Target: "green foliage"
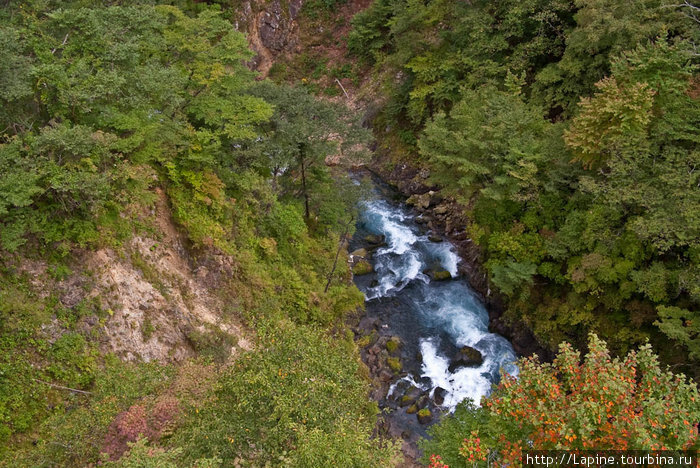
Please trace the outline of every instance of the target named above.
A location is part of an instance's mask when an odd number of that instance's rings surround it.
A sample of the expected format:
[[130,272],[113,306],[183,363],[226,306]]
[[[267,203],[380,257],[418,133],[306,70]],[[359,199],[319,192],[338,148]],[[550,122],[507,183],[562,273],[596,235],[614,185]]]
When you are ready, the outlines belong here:
[[[252,57],[245,38],[217,9],[187,1],[170,2],[184,7],[139,2],[118,2],[114,7],[91,1],[59,2],[38,0],[9,5],[0,12],[0,255],[0,435],[0,463],[9,466],[86,466],[103,461],[107,466],[218,466],[234,446],[248,452],[249,458],[306,467],[338,463],[349,466],[381,465],[395,455],[394,447],[383,448],[370,438],[376,407],[369,407],[352,341],[330,339],[324,331],[304,328],[309,324],[342,327],[343,316],[363,305],[363,295],[351,285],[346,262],[333,266],[341,235],[352,218],[356,190],[344,175],[344,164],[333,174],[324,159],[342,150],[340,163],[354,163],[367,136],[356,116],[343,107],[316,99],[305,90],[259,83],[244,63]],[[200,421],[193,412],[193,426],[220,423],[210,440],[224,444],[203,456],[181,459],[197,449],[197,444],[180,437],[183,447],[162,448],[171,432],[136,442],[120,460],[106,461],[102,455],[110,431],[121,424],[120,415],[135,413],[172,389],[175,365],[127,364],[98,352],[102,316],[97,299],[65,307],[57,283],[74,278],[77,266],[65,263],[75,248],[112,247],[168,299],[171,293],[149,263],[120,244],[148,225],[153,215],[170,214],[183,232],[192,262],[223,255],[228,267],[217,290],[235,312],[242,310],[251,327],[280,327],[290,332],[267,337],[286,344],[271,353],[271,360],[295,356],[295,377],[282,393],[275,390],[278,377],[268,371],[273,361],[255,362],[252,352],[242,357],[248,378],[268,380],[263,387],[276,406],[260,422],[260,440],[270,444],[260,451],[247,444],[233,446],[222,434],[230,429],[231,420]],[[218,365],[227,362],[235,338],[216,327],[190,328],[186,334],[197,354]],[[28,280],[4,269],[30,257],[52,260],[40,295]],[[252,415],[251,408],[231,406],[237,395],[257,390],[228,369],[221,377],[219,398],[229,410]],[[277,411],[288,413],[286,429],[300,434],[292,447],[281,429],[274,431]],[[146,318],[140,331],[152,345],[160,331]],[[344,78],[352,73],[346,66],[330,70],[325,65],[316,71]],[[308,407],[299,391],[319,378]],[[299,412],[286,400],[285,391],[298,393]],[[333,440],[336,451],[327,451],[327,440]],[[206,413],[219,403],[208,399]],[[239,425],[240,441],[247,425]]]
[[185,428],[176,435],[175,443],[184,447],[185,461],[213,455],[226,459],[242,456],[255,465],[274,464],[278,466],[316,467],[318,462],[346,466],[386,466],[396,452],[392,444],[382,449],[377,441],[367,438],[374,422],[377,407],[366,400],[367,384],[357,378],[359,365],[357,357],[349,356],[345,347],[316,330],[287,323],[277,323],[267,331],[260,331],[260,342],[266,348],[240,356],[233,366],[222,375],[216,387],[215,398],[191,417]]
[[[350,48],[386,71],[388,101],[377,124],[394,126],[393,135],[418,150],[418,159],[408,162],[429,167],[432,181],[465,205],[471,220],[466,233],[483,249],[491,286],[508,297],[507,318],[528,323],[539,340],[553,349],[564,339],[583,346],[582,337],[595,330],[619,353],[650,339],[661,346],[664,359],[678,363],[686,361],[695,336],[684,322],[695,323],[700,303],[697,286],[696,240],[700,237],[698,175],[698,130],[700,121],[691,41],[698,33],[676,7],[654,0],[621,4],[604,0],[597,2],[536,1],[515,3],[378,1],[355,18]],[[658,312],[668,307],[677,307],[687,312],[661,320]],[[667,347],[668,339],[682,344],[687,351]]]
[[[214,231],[214,221],[220,221],[223,201],[217,197],[217,177],[213,170],[231,142],[256,137],[256,125],[270,117],[271,107],[244,92],[255,76],[241,63],[250,56],[244,36],[213,10],[205,10],[195,16],[188,16],[173,6],[135,6],[127,7],[62,9],[50,12],[26,10],[15,19],[18,34],[8,30],[8,35],[20,38],[21,45],[7,49],[10,54],[26,53],[34,59],[13,58],[20,70],[31,76],[34,88],[32,106],[20,105],[31,95],[14,87],[3,96],[10,101],[7,127],[0,142],[0,221],[3,225],[3,248],[14,251],[33,235],[46,244],[65,242],[86,246],[99,240],[98,223],[111,203],[125,204],[140,196],[134,188],[148,188],[146,172],[134,170],[137,164],[149,163],[164,171],[174,184],[176,212],[196,243],[212,242],[223,237],[200,232],[206,229]],[[185,213],[203,213],[191,220]]]
[[197,353],[202,356],[213,360],[220,363],[224,362],[230,355],[232,346],[235,344],[235,338],[218,327],[209,325],[204,327],[204,330],[193,329],[188,332],[187,337]]
[[692,311],[673,306],[661,306],[658,308],[659,320],[655,322],[662,332],[688,349],[689,356],[693,359],[700,359],[700,321],[697,312]]
[[100,453],[108,428],[116,416],[145,395],[151,395],[163,391],[171,382],[174,368],[154,363],[124,363],[112,356],[106,356],[104,364],[96,374],[89,399],[83,396],[81,405],[77,396],[62,391],[63,402],[37,428],[33,437],[34,443],[24,447],[15,447],[14,451],[5,455],[4,460],[9,466],[49,466],[53,464],[68,466],[81,466],[100,459]]
[[[301,88],[274,85],[268,82],[264,82],[252,89],[253,94],[274,105],[275,111],[271,119],[262,129],[262,138],[248,150],[260,156],[257,160],[265,164],[261,169],[273,176],[273,190],[278,190],[281,197],[297,196],[304,202],[304,215],[308,223],[327,229],[341,221],[339,214],[344,210],[331,208],[328,202],[329,192],[336,190],[336,183],[330,176],[329,169],[325,163],[327,157],[340,152],[342,164],[349,165],[358,161],[362,154],[356,146],[367,141],[369,134],[361,126],[357,116],[351,114],[344,106],[320,101]],[[330,196],[336,200],[342,200],[342,197]],[[352,205],[345,205],[345,209]]]

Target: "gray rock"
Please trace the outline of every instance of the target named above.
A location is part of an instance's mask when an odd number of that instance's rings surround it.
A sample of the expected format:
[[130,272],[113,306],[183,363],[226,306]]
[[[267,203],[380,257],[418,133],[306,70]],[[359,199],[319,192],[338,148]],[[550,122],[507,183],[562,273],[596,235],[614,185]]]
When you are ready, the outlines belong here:
[[385,241],[385,236],[383,235],[377,235],[371,234],[364,237],[365,242],[369,243],[367,244],[378,245],[383,244]]
[[449,372],[453,373],[460,368],[465,367],[479,367],[483,362],[483,357],[480,351],[470,346],[463,346],[458,353],[453,359],[448,367]]
[[443,388],[441,387],[437,387],[434,391],[433,396],[433,400],[435,404],[439,406],[443,404],[447,391]]

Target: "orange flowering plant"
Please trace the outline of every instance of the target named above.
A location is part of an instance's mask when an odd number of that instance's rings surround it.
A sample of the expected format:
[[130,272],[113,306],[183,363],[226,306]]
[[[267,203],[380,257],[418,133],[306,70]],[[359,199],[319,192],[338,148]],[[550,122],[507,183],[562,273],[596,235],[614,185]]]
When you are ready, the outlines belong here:
[[[485,464],[485,439],[494,450],[499,464],[519,464],[522,451],[526,449],[547,450],[551,449],[624,450],[679,450],[696,449],[700,443],[697,424],[700,419],[700,397],[696,383],[681,374],[677,375],[662,368],[649,344],[620,358],[611,356],[605,343],[595,335],[590,335],[588,344],[589,352],[584,358],[567,343],[561,345],[558,355],[552,363],[540,363],[535,357],[520,360],[520,373],[518,377],[505,375],[489,397],[484,398],[481,409],[472,408],[473,416],[466,417],[458,411],[455,418],[448,418],[431,431],[435,440],[425,443],[424,448],[445,456],[445,462],[454,466],[463,465],[465,460]],[[449,446],[458,447],[459,461]],[[455,435],[461,430],[461,439],[457,441]],[[438,440],[446,435],[451,441]]]

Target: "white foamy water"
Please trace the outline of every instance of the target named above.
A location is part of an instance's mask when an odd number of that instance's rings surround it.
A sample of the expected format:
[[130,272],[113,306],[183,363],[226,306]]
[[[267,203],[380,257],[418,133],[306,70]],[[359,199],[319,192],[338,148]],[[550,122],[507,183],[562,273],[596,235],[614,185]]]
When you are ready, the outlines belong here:
[[481,398],[489,393],[492,383],[484,368],[488,368],[490,364],[486,359],[480,367],[465,367],[457,370],[453,373],[449,373],[449,360],[445,357],[439,355],[437,346],[429,339],[421,340],[420,346],[421,354],[423,359],[422,376],[430,378],[432,389],[440,387],[446,390],[443,406],[453,410],[461,402],[467,399],[472,400],[476,405],[480,404]]

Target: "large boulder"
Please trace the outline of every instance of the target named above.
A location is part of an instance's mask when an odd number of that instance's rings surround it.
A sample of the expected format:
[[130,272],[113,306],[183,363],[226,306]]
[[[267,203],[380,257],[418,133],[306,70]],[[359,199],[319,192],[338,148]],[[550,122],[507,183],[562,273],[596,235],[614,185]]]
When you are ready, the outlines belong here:
[[400,407],[406,407],[412,405],[416,402],[421,395],[421,391],[418,387],[411,386],[404,394],[400,400]]
[[434,401],[436,405],[441,406],[444,402],[445,397],[447,393],[447,390],[441,387],[436,387],[433,393],[433,401]]
[[417,418],[420,424],[425,424],[429,423],[432,419],[432,415],[431,411],[427,408],[425,408],[420,410],[417,414]]
[[453,358],[448,367],[449,372],[453,373],[457,370],[464,367],[480,367],[483,363],[483,357],[480,351],[470,346],[464,346],[459,351],[455,357]]
[[383,235],[371,234],[364,237],[364,241],[372,245],[379,245],[384,244],[385,240],[385,236]]
[[429,275],[432,280],[437,281],[443,281],[450,280],[452,277],[450,272],[446,270],[442,269],[430,269],[423,272]]
[[433,213],[437,214],[438,215],[443,215],[447,213],[448,211],[448,207],[445,205],[438,205],[433,209]]
[[386,346],[387,351],[391,354],[395,354],[399,349],[402,343],[401,342],[400,338],[397,336],[393,336],[387,341]]
[[423,194],[415,194],[410,196],[406,201],[407,205],[416,207],[418,209],[426,209],[430,206],[430,202],[431,196],[428,192]]
[[351,258],[361,257],[366,259],[369,258],[369,253],[367,249],[363,248],[360,248],[350,253]]
[[368,274],[374,271],[372,264],[368,261],[364,259],[358,259],[352,266],[352,271],[355,276],[359,276]]

